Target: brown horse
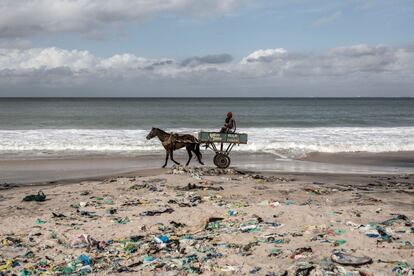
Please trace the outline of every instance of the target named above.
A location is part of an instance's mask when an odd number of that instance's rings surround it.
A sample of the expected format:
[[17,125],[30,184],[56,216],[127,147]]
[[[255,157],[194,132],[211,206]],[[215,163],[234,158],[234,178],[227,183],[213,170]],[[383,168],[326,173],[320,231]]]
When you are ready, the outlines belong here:
[[182,134],[168,133],[158,128],[153,127],[149,133],[146,137],[147,141],[155,137],[158,137],[166,151],[166,156],[165,163],[162,167],[164,168],[167,164],[169,156],[172,161],[179,166],[179,163],[173,159],[173,151],[181,148],[186,147],[189,157],[186,166],[189,164],[192,158],[192,152],[194,152],[200,164],[203,165],[205,164],[201,161],[202,155],[200,151],[200,145],[198,139],[192,135],[186,134]]

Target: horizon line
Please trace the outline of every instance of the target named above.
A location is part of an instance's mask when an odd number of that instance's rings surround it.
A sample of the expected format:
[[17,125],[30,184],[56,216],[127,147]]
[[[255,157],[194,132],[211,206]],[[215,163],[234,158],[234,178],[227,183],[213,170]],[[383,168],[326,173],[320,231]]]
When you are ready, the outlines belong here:
[[0,100],[3,99],[395,99],[410,98],[414,98],[414,96],[300,96],[296,97],[288,96],[266,96],[252,97],[248,96],[228,97],[212,96],[214,97],[200,96],[167,96],[153,96],[149,97],[143,96],[98,96],[94,97],[88,96],[65,96],[61,97],[51,96],[36,96],[28,97],[24,96],[4,97],[0,96]]

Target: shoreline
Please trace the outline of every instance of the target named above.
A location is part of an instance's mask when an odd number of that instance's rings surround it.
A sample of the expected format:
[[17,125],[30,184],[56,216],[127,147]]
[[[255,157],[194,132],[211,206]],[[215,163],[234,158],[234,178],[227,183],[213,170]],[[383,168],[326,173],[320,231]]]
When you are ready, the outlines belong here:
[[[99,179],[120,175],[161,169],[165,159],[163,154],[154,154],[135,157],[103,156],[66,157],[62,158],[15,160],[0,160],[0,183],[15,185],[52,183]],[[414,152],[368,153],[342,153],[338,154],[318,153],[310,154],[306,157],[298,160],[290,159],[282,159],[270,154],[250,154],[235,152],[231,154],[232,162],[231,167],[241,170],[267,173],[314,174],[336,174],[381,175],[414,174]],[[213,156],[212,152],[204,152],[203,160],[207,166],[214,166],[212,162]],[[187,155],[183,152],[177,152],[174,157],[183,164],[187,159]],[[190,167],[200,167],[199,163],[194,159],[190,162]],[[168,162],[167,168],[172,168],[172,161]]]
[[354,152],[350,153],[346,152],[340,153],[320,153],[318,152],[310,153],[305,157],[300,160],[308,161],[324,163],[337,164],[352,164],[350,163],[361,165],[387,166],[406,167],[410,167],[414,169],[414,151],[403,151],[401,152],[380,152],[376,153],[360,152]]

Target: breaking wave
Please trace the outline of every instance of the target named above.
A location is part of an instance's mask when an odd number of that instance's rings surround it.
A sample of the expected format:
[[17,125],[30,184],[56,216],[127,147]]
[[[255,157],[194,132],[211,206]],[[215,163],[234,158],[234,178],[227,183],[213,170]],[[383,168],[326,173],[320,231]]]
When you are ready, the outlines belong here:
[[[235,148],[234,150],[242,152],[271,153],[283,158],[301,158],[312,152],[325,152],[329,153],[346,152],[381,152],[414,151],[414,127],[398,127],[392,128],[382,127],[320,127],[318,128],[249,128],[241,130],[249,135],[249,143]],[[155,139],[149,141],[144,138],[149,130],[95,129],[38,129],[36,130],[0,130],[0,155],[4,158],[17,157],[51,157],[71,155],[91,155],[95,154],[114,155],[127,155],[132,156],[163,152],[162,145]],[[175,132],[198,134],[198,129],[180,129]]]

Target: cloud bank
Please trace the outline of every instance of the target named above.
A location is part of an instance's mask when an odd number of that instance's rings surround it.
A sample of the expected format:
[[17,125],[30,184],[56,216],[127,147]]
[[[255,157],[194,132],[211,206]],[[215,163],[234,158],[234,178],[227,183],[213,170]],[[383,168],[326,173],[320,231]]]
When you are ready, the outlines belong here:
[[120,0],[112,1],[90,0],[0,0],[0,38],[21,37],[31,36],[39,34],[49,34],[71,32],[83,33],[93,35],[103,31],[106,26],[111,25],[115,26],[127,22],[141,22],[155,16],[164,14],[175,15],[180,15],[190,17],[215,17],[230,14],[247,3],[247,0]]
[[190,67],[198,66],[204,64],[221,64],[229,62],[233,60],[232,56],[228,54],[219,54],[217,55],[208,55],[200,57],[197,56],[189,58],[186,59],[181,62],[181,66],[192,66]]
[[[386,87],[395,86],[395,90],[404,95],[413,96],[410,88],[414,83],[414,47],[411,45],[403,47],[392,47],[381,45],[354,45],[335,48],[320,54],[291,52],[282,48],[256,50],[235,62],[229,53],[188,58],[181,61],[169,58],[151,59],[130,54],[118,54],[105,58],[99,57],[87,51],[79,50],[68,50],[54,47],[46,48],[16,49],[0,48],[0,85],[4,88],[0,96],[16,96],[15,91],[22,91],[27,97],[32,89],[57,91],[64,90],[67,96],[79,95],[76,91],[87,88],[103,92],[115,89],[125,96],[149,96],[164,96],[171,92],[180,92],[180,96],[188,95],[199,96],[207,89],[217,89],[232,92],[255,89],[256,96],[279,96],[280,89],[287,89],[295,95],[308,90],[310,86],[332,88],[349,93],[362,84],[371,95],[376,95]],[[389,96],[396,95],[387,91]]]

